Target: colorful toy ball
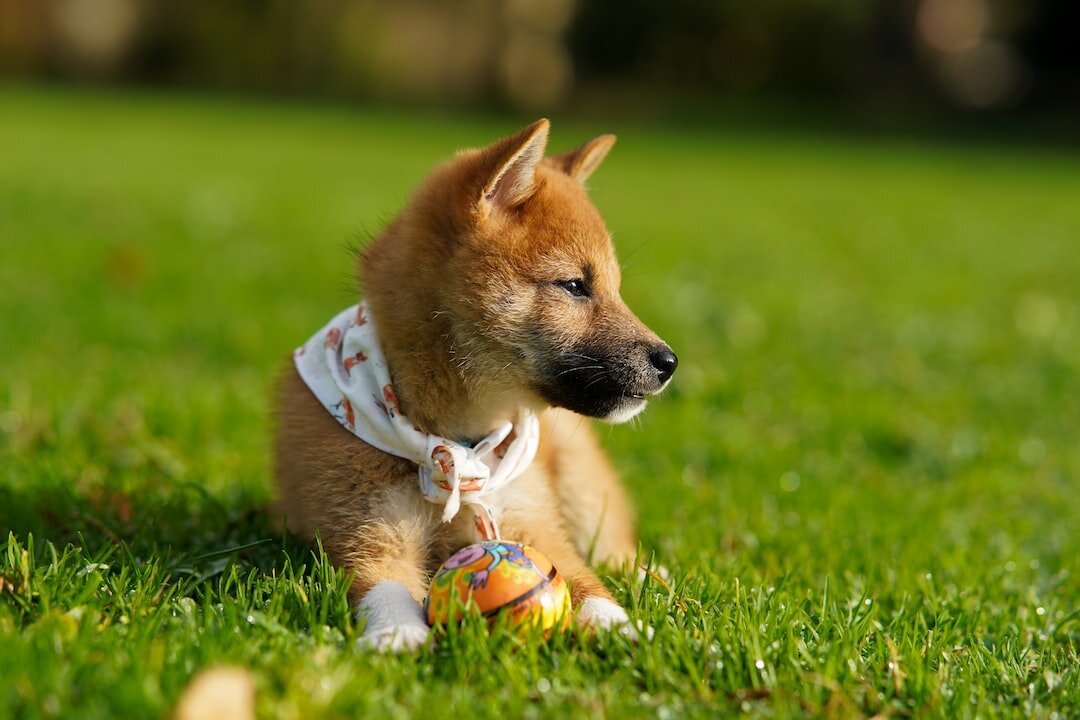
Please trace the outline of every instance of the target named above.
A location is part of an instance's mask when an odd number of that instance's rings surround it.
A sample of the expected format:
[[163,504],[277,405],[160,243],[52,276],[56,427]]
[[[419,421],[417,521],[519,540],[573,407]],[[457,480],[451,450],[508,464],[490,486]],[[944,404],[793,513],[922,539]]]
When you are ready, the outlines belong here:
[[433,576],[426,605],[427,621],[431,626],[457,621],[472,609],[490,619],[505,613],[513,626],[540,626],[546,633],[556,628],[565,628],[569,620],[571,604],[568,586],[551,562],[538,551],[529,545],[499,540],[490,540],[466,546],[450,557]]

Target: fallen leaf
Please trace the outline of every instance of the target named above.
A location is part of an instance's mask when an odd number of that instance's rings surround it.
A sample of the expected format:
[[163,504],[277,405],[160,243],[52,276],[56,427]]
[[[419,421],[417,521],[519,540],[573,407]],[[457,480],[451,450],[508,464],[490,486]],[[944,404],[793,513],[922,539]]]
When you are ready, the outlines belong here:
[[252,720],[255,716],[254,710],[255,690],[250,674],[243,668],[223,666],[204,670],[198,673],[187,686],[180,699],[174,716],[175,720]]

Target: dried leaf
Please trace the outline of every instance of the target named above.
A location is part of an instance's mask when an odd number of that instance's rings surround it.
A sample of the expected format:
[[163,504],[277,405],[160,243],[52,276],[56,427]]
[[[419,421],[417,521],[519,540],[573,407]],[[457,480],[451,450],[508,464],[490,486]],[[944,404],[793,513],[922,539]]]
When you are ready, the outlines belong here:
[[194,677],[182,694],[174,716],[175,720],[252,720],[255,716],[254,707],[255,695],[254,684],[248,671],[242,668],[222,666],[203,670]]

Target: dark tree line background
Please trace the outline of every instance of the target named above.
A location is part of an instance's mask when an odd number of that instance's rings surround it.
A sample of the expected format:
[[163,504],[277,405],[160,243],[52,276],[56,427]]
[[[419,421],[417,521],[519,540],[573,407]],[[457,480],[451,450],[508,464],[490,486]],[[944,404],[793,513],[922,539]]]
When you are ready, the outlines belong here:
[[880,116],[919,117],[1050,115],[1069,121],[1080,109],[1080,2],[1041,0],[669,0],[307,0],[0,0],[0,77],[86,83],[125,83],[352,98],[425,105],[532,110],[610,108],[647,115],[690,106],[796,102]]

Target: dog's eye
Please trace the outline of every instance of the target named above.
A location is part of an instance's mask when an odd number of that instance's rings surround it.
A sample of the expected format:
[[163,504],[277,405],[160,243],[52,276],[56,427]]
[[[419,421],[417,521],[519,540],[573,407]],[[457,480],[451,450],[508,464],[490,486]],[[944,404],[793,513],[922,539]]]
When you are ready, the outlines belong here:
[[588,297],[590,294],[589,289],[584,279],[578,278],[577,279],[563,280],[557,282],[557,284],[573,297]]

